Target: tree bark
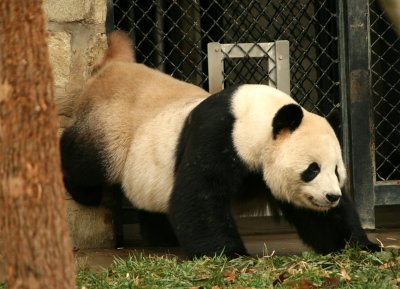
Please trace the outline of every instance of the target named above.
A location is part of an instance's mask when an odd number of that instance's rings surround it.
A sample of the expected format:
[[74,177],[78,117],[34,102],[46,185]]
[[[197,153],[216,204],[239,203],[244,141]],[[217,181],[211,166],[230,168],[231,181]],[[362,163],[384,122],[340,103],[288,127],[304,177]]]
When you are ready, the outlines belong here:
[[46,40],[47,36],[41,0],[0,0],[0,241],[5,259],[7,288],[75,288],[74,261],[67,227],[63,185],[61,177],[57,117],[53,93],[53,82]]

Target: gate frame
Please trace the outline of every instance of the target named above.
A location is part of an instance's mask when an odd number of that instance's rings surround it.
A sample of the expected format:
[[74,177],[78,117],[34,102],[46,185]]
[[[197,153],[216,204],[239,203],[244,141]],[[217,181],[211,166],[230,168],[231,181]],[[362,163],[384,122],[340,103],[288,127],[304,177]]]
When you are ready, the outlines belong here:
[[339,53],[341,62],[340,66],[342,94],[343,119],[348,121],[344,123],[344,140],[348,140],[344,145],[345,159],[349,169],[349,181],[348,186],[353,196],[364,229],[375,229],[375,206],[400,204],[400,181],[377,182],[375,165],[374,108],[372,93],[371,70],[370,13],[369,0],[354,0],[350,1],[340,0],[338,4],[339,18],[339,33],[340,41]]

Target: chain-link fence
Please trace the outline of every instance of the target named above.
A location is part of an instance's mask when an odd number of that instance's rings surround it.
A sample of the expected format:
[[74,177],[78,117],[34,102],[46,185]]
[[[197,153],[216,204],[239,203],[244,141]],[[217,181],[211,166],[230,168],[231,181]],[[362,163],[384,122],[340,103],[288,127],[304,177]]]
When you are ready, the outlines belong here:
[[375,142],[375,154],[376,176],[377,181],[400,180],[400,38],[395,32],[376,0],[370,0],[370,16],[371,60],[372,92],[374,99]]
[[[208,42],[233,43],[250,43],[271,42],[277,40],[290,40],[290,59],[291,95],[308,109],[327,116],[335,108],[340,107],[338,37],[337,1],[295,0],[280,1],[276,0],[209,1],[199,0],[114,0],[113,5],[115,28],[127,30],[135,41],[137,61],[159,69],[179,79],[185,80],[208,89],[207,46]],[[375,0],[370,0],[371,38],[371,68],[375,115],[376,179],[380,181],[400,179],[400,150],[399,146],[400,132],[400,42]],[[231,59],[225,62],[225,85],[245,83],[264,83],[268,81],[268,67],[266,58],[249,58]]]
[[[207,59],[207,42],[232,43],[250,43],[271,42],[277,40],[289,40],[291,60],[291,95],[309,109],[326,115],[340,104],[338,65],[338,42],[336,1],[291,0],[287,1],[273,0],[210,1],[196,0],[153,0],[114,0],[114,27],[128,31],[135,41],[138,61],[157,68],[180,79],[208,88]],[[225,66],[227,84],[252,83],[263,83],[268,72],[263,58],[247,58],[228,61]]]
[[[366,215],[373,214],[374,196],[379,196],[379,205],[400,203],[398,197],[400,174],[400,41],[375,0],[332,1],[328,0],[225,0],[216,1],[195,0],[110,0],[108,30],[121,29],[129,32],[135,43],[137,61],[159,69],[179,79],[191,82],[208,90],[207,44],[211,42],[228,43],[252,43],[259,48],[259,43],[288,40],[290,47],[290,77],[291,95],[301,104],[310,110],[326,116],[337,108],[345,110],[347,118],[342,121],[346,138],[344,153],[351,159],[349,173],[353,169],[368,173],[374,171],[376,182],[386,185],[378,187],[366,176],[368,186],[354,185],[361,195],[369,196],[368,205],[372,205],[361,212],[362,219],[367,221]],[[245,83],[271,83],[268,69],[274,67],[267,63],[272,59],[247,57],[243,58],[224,59],[224,86]],[[367,122],[360,121],[368,118],[368,105],[362,111],[365,115],[354,115],[354,104],[361,101],[352,97],[359,95],[345,85],[349,83],[358,84],[359,79],[364,81],[358,85],[367,89],[361,93],[369,98],[369,87],[373,98],[373,109],[375,136],[375,157],[364,171],[364,160],[369,157],[369,147],[361,157],[355,156],[352,150],[358,150],[350,138],[358,138],[357,134],[368,134]],[[370,45],[363,46],[362,57],[357,59],[358,51],[347,45],[346,33],[362,30],[353,25],[369,26]],[[361,60],[367,76],[368,48],[370,55],[371,84],[366,77],[349,81],[348,64],[353,75]],[[370,23],[351,21],[354,10],[346,11],[347,7],[363,10],[361,18],[363,22],[369,5]],[[372,137],[368,136],[363,138],[367,146]],[[368,39],[368,33],[361,38]],[[349,93],[343,96],[341,92]]]

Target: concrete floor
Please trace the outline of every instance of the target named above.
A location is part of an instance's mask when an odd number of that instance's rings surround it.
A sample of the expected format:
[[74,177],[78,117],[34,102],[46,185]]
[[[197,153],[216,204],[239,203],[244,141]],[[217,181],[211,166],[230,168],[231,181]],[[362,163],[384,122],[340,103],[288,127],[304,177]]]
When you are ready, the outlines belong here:
[[[255,234],[242,236],[245,244],[250,254],[255,255],[271,254],[273,253],[279,255],[299,254],[306,250],[310,250],[300,241],[296,233],[282,233],[278,234]],[[183,253],[177,248],[154,248],[139,247],[135,248],[107,249],[82,249],[75,251],[75,257],[78,264],[86,264],[90,266],[93,271],[98,271],[109,266],[113,261],[115,257],[126,258],[130,255],[141,253],[147,255],[170,254],[184,258]],[[378,240],[385,246],[400,248],[400,228],[393,229],[378,230],[368,233],[370,240],[374,241]],[[0,282],[4,281],[5,266],[3,258],[0,253]]]
[[[281,234],[263,234],[242,236],[246,247],[250,254],[261,256],[264,254],[271,254],[284,255],[299,254],[304,251],[311,250],[306,246],[305,246],[295,233],[283,233]],[[92,269],[96,271],[109,266],[115,257],[126,258],[130,255],[143,253],[145,255],[170,254],[185,258],[183,254],[178,248],[151,248],[141,247],[139,248],[105,249],[88,249],[75,251],[75,254],[77,261],[87,263]],[[385,246],[400,248],[400,229],[387,229],[385,230],[378,230],[368,233],[370,240],[379,243],[381,243]]]

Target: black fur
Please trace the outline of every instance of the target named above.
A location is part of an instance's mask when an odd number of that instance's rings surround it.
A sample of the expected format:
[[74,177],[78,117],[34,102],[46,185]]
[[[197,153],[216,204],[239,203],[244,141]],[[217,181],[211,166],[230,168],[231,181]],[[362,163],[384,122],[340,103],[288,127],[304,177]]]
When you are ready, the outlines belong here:
[[320,172],[320,167],[316,162],[312,162],[308,167],[307,169],[302,172],[300,176],[302,181],[305,182],[309,182],[316,178],[317,176]]
[[142,237],[146,243],[146,245],[161,247],[167,246],[169,247],[174,246],[178,246],[179,243],[176,237],[173,229],[166,214],[158,213],[154,213],[142,210],[138,210],[138,219],[140,226],[140,232]]
[[[231,96],[235,89],[229,89],[212,96],[205,100],[194,109],[187,119],[178,145],[175,172],[175,183],[170,201],[170,220],[181,246],[190,257],[223,253],[230,258],[247,253],[239,234],[231,212],[231,201],[243,194],[251,194],[246,188],[246,180],[251,180],[253,188],[258,179],[266,194],[271,195],[264,183],[260,172],[258,178],[250,177],[252,174],[238,156],[233,146],[232,133],[234,118],[230,111]],[[378,246],[369,241],[360,224],[355,208],[345,195],[337,207],[325,213],[321,213],[297,208],[290,204],[274,200],[285,216],[296,228],[301,238],[316,251],[322,253],[334,252],[345,247],[346,242],[359,245],[372,250],[378,250]],[[296,111],[297,115],[296,119],[302,118],[293,104],[289,110]],[[297,121],[289,123],[289,128],[294,128],[298,126]],[[278,127],[287,127],[287,122],[284,126],[280,120]]]
[[84,205],[93,206],[99,205],[102,199],[102,190],[105,183],[105,170],[101,158],[101,150],[98,145],[80,134],[79,127],[73,126],[65,129],[60,141],[62,166],[64,185],[74,200]]
[[341,112],[339,109],[335,109],[329,113],[326,118],[329,123],[334,131],[338,139],[341,140],[342,123],[341,116]]
[[242,184],[245,167],[234,150],[231,135],[234,119],[230,111],[231,96],[234,88],[230,88],[208,98],[195,108],[187,119],[178,145],[174,187],[170,201],[170,220],[180,243],[189,257],[218,254],[222,252],[229,257],[248,254],[242,242],[231,212],[231,201],[237,193]]
[[346,244],[354,245],[366,250],[375,251],[379,251],[379,246],[369,241],[362,227],[357,213],[354,206],[346,193],[343,192],[339,205],[332,209],[326,212],[318,212],[302,208],[298,208],[288,203],[279,202],[279,206],[284,215],[285,219],[295,227],[301,239],[318,253],[326,254],[338,251],[344,248]]
[[302,120],[303,116],[303,112],[300,106],[296,104],[289,104],[282,107],[276,114],[273,119],[273,124],[272,122],[273,130],[273,137],[275,140],[277,136],[282,130],[287,129],[292,132],[299,126]]

